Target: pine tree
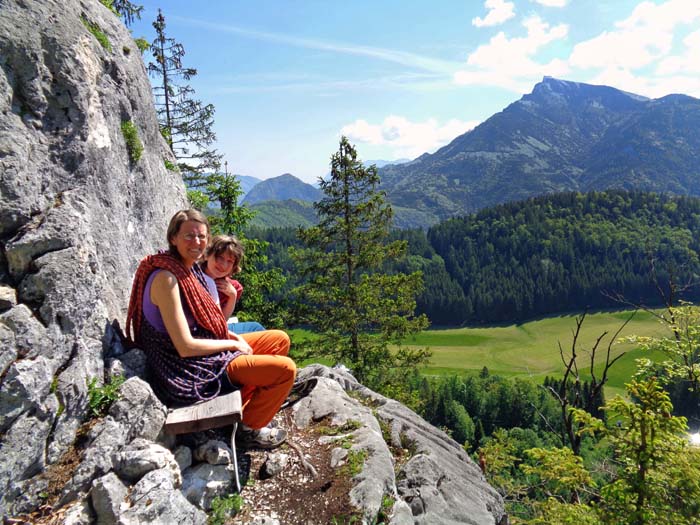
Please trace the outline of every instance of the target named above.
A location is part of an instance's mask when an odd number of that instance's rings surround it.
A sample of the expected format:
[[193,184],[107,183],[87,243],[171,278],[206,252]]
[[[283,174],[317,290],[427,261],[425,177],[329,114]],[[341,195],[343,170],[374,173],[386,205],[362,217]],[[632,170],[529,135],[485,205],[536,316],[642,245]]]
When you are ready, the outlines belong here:
[[[398,346],[404,338],[425,328],[428,323],[426,316],[415,316],[415,296],[423,289],[421,272],[387,274],[383,272],[383,264],[404,255],[406,241],[386,243],[393,212],[378,188],[380,180],[375,166],[363,167],[354,148],[344,136],[340,141],[338,152],[332,156],[330,179],[319,181],[324,197],[314,205],[319,219],[318,226],[298,231],[306,247],[294,254],[300,272],[308,281],[297,290],[308,310],[306,319],[321,336],[313,344],[313,351],[318,355],[327,355],[351,368],[357,379],[368,386],[398,398],[404,394],[400,379],[428,360],[428,350],[409,351]],[[397,345],[398,349],[391,350],[389,345]]]
[[213,128],[214,107],[211,103],[205,105],[194,97],[194,88],[184,83],[197,74],[197,69],[184,67],[182,61],[185,51],[182,45],[166,35],[165,18],[159,9],[157,20],[153,24],[157,35],[151,46],[155,62],[148,63],[148,70],[159,82],[153,88],[157,113],[161,131],[178,161],[178,166],[189,188],[199,189],[207,185],[206,174],[219,171],[221,157],[212,146],[216,138]]

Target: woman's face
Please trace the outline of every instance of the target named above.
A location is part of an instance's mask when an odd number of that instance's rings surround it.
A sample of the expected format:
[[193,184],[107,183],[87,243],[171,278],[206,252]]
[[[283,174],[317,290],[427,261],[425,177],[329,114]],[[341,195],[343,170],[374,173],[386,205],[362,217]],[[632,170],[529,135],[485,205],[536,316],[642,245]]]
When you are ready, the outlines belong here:
[[214,279],[218,279],[230,276],[237,261],[235,256],[228,252],[224,252],[219,255],[212,254],[207,258],[206,273]]
[[208,231],[206,225],[192,220],[189,220],[182,223],[176,235],[169,241],[176,247],[178,252],[184,263],[188,266],[192,266],[195,262],[201,258],[208,243]]

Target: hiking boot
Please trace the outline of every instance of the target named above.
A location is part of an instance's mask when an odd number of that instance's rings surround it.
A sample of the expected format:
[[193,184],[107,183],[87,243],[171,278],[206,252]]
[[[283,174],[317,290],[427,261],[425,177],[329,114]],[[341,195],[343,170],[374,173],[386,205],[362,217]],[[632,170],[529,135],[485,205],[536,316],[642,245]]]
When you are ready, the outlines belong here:
[[246,449],[251,448],[272,449],[278,447],[286,441],[287,433],[284,429],[278,428],[264,427],[260,429],[251,429],[241,428],[236,437],[236,441],[239,447]]

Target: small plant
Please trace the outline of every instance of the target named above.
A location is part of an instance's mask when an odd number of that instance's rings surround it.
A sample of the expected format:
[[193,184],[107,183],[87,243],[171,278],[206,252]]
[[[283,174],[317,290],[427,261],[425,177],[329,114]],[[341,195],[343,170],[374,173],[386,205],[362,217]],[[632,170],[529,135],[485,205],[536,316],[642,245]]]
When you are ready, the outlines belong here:
[[121,127],[122,133],[126,142],[127,149],[131,162],[135,164],[140,159],[144,149],[143,145],[138,135],[138,131],[134,123],[130,120],[122,121]]
[[97,24],[89,21],[88,19],[81,15],[81,20],[83,24],[88,30],[96,39],[104,49],[108,51],[112,50],[111,44],[107,36]]
[[54,376],[51,383],[50,388],[50,393],[55,394],[57,390],[58,386],[58,377],[56,376]]
[[103,5],[115,14],[118,15],[118,13],[114,7],[113,4],[113,0],[99,0],[102,5]]
[[225,497],[217,496],[212,501],[211,512],[208,518],[208,525],[223,525],[229,517],[236,515],[241,509],[243,505],[243,498],[238,494],[232,494]]
[[333,435],[337,435],[354,431],[361,427],[362,425],[359,421],[355,420],[347,420],[343,425],[336,427],[332,427],[324,425],[319,427],[318,432],[319,434],[332,436]]
[[179,168],[176,164],[171,161],[167,159],[164,159],[164,165],[167,170],[175,172],[180,172]]
[[97,377],[93,377],[88,384],[89,408],[94,417],[100,417],[104,415],[113,402],[119,398],[119,388],[124,383],[125,379],[123,375],[110,376],[110,380],[101,387],[97,386]]
[[142,55],[147,51],[150,49],[150,44],[145,38],[141,37],[137,38],[135,38],[134,41]]
[[367,457],[367,450],[349,450],[346,460],[346,464],[341,469],[340,473],[349,477],[353,477],[361,472]]

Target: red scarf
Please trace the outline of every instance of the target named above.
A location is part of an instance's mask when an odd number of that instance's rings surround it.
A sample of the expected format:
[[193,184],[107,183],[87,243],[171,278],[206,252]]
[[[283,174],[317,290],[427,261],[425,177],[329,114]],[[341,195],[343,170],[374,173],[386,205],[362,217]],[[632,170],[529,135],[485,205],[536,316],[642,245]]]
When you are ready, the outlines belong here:
[[135,275],[127,314],[126,329],[127,338],[133,345],[139,336],[143,317],[143,296],[147,280],[153,271],[161,269],[171,272],[177,279],[181,294],[185,298],[185,302],[191,311],[197,325],[209,331],[219,339],[228,339],[228,328],[221,310],[205,287],[201,284],[192,270],[186,268],[179,259],[168,253],[159,254],[146,256],[140,263]]

